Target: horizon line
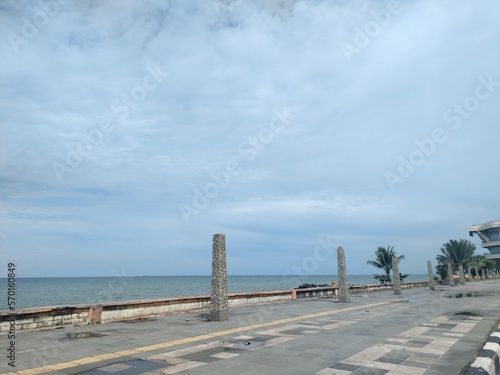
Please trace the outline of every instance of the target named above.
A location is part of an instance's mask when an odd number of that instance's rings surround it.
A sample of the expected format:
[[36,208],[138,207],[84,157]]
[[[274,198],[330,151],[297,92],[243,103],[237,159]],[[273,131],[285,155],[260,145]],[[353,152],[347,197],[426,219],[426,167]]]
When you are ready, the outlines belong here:
[[[123,278],[130,278],[153,277],[212,277],[209,273],[208,275],[134,275],[104,276],[100,275],[94,276],[16,276],[16,279],[41,278]],[[310,274],[306,275],[292,274],[285,275],[275,274],[229,274],[226,276],[239,276],[252,277],[269,276],[292,277],[299,277],[306,278],[304,277],[323,276],[338,276],[338,274]],[[349,276],[373,276],[379,274],[352,274]],[[413,273],[408,276],[417,275],[427,275],[427,273]],[[2,279],[6,279],[9,277],[0,277]]]

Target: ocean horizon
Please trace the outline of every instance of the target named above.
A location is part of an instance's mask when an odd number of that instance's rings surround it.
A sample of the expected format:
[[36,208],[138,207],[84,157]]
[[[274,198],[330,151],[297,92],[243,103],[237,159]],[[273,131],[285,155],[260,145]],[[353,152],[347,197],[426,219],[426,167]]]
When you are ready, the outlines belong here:
[[[86,277],[24,277],[16,279],[16,310],[35,307],[66,306],[84,304],[98,304],[139,300],[210,295],[211,289],[211,276],[146,276]],[[306,283],[313,284],[329,284],[334,280],[338,281],[338,275],[228,275],[228,293],[250,292],[280,290],[289,290]],[[371,275],[348,275],[348,281],[350,285],[380,284]],[[1,299],[0,310],[7,310],[7,278],[0,278],[0,293],[6,297]],[[428,277],[425,273],[407,276],[404,282],[427,281]]]

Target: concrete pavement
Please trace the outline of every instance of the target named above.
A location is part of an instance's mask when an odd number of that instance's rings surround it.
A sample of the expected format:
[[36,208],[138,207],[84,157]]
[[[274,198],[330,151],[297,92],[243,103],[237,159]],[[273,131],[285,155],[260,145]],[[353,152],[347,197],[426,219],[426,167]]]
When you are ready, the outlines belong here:
[[[395,296],[392,291],[353,295],[350,303],[341,303],[331,298],[304,299],[288,302],[247,306],[230,311],[230,320],[225,322],[208,322],[208,311],[177,314],[138,321],[111,323],[18,334],[16,338],[16,368],[10,367],[4,354],[0,362],[0,373],[27,375],[36,374],[117,374],[122,375],[145,374],[298,374],[338,375],[357,374],[464,374],[489,333],[493,321],[500,317],[500,280],[491,280],[435,291],[424,288],[403,290],[403,296]],[[0,336],[0,347],[8,348],[9,341],[6,336]]]

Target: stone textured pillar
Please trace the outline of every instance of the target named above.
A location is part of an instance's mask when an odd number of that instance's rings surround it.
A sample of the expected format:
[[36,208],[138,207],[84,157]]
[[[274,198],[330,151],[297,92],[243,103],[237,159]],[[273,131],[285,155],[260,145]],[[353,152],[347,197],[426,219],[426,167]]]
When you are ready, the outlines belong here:
[[428,274],[429,280],[429,286],[430,290],[435,290],[434,274],[433,273],[432,265],[431,261],[427,261]]
[[90,309],[89,309],[87,321],[88,324],[99,324],[101,323],[102,309],[103,305],[92,305]]
[[210,306],[211,312],[210,316],[212,321],[225,321],[229,320],[228,307],[227,282],[226,256],[225,235],[223,234],[214,234],[213,237],[212,272],[211,283],[211,295]]
[[393,281],[394,294],[396,295],[400,295],[402,294],[401,287],[400,275],[399,273],[398,260],[396,255],[392,255],[392,266],[394,282]]
[[351,303],[350,296],[346,265],[344,249],[340,246],[337,250],[338,271],[339,283],[339,302],[344,303]]
[[460,264],[459,267],[459,273],[460,281],[460,285],[465,285],[465,278],[463,265]]
[[455,285],[453,277],[452,266],[450,261],[448,264],[448,275],[449,283],[450,287],[454,287]]

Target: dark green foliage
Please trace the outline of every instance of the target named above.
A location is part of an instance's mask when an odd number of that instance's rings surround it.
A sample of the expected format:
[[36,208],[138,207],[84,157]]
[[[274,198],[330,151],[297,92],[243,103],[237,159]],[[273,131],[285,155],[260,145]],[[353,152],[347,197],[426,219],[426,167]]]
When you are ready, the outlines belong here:
[[[388,246],[387,248],[383,247],[378,247],[375,253],[375,260],[368,260],[367,263],[368,264],[378,268],[384,270],[387,277],[389,284],[391,281],[390,273],[392,269],[392,256],[396,254],[393,246]],[[398,261],[405,259],[405,255],[401,255],[397,257]],[[378,280],[382,282],[381,280],[376,278]]]
[[442,264],[438,264],[435,268],[437,273],[439,276],[441,280],[445,280],[447,277],[447,265]]
[[389,283],[391,282],[390,278],[386,275],[384,274],[380,274],[382,275],[374,275],[374,279],[379,280],[381,284]]
[[488,259],[483,255],[474,255],[468,265],[468,266],[474,268],[478,268],[479,270],[484,269],[488,271],[492,271],[496,269],[496,262],[490,259]]
[[[387,275],[383,274],[379,275],[374,275],[374,279],[379,280],[382,285],[386,283],[391,283],[391,279]],[[400,272],[400,281],[403,282],[405,278],[406,278],[410,275],[408,274],[401,274]]]
[[465,268],[472,261],[476,248],[474,244],[469,241],[464,239],[458,240],[450,240],[441,247],[440,251],[441,253],[436,256],[436,261],[437,259],[439,265],[445,265],[451,260],[453,270],[457,271],[460,264]]

